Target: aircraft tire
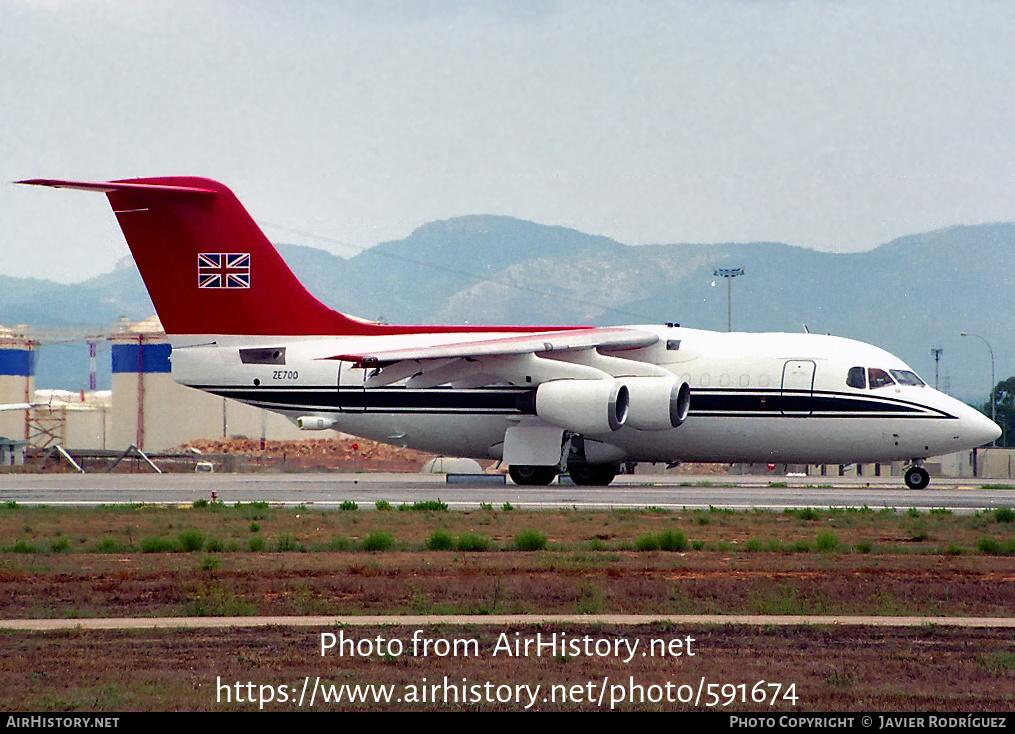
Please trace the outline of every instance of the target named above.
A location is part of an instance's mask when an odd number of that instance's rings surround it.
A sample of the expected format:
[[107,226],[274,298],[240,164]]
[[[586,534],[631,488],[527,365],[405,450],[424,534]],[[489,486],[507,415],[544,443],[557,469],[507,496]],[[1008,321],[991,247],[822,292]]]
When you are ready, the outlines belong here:
[[619,470],[618,466],[611,464],[571,464],[569,468],[569,474],[573,483],[577,485],[588,486],[608,486],[616,476]]
[[552,466],[520,465],[513,465],[508,467],[508,473],[514,483],[519,485],[528,486],[542,486],[549,485],[558,474],[557,468]]
[[927,487],[930,481],[930,476],[928,472],[921,467],[912,467],[905,472],[904,480],[908,489],[923,489]]

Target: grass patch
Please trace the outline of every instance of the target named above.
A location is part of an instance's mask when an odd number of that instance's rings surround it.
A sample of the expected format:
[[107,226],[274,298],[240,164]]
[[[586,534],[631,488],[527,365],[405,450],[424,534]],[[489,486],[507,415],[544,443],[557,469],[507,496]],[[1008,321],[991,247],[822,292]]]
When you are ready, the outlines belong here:
[[141,539],[141,550],[146,553],[167,552],[174,552],[179,550],[177,542],[172,539],[161,536],[148,536]]
[[788,508],[783,512],[791,515],[799,520],[810,521],[821,520],[821,513],[817,509],[809,507],[792,509]]
[[204,534],[199,530],[192,528],[179,533],[178,538],[179,546],[183,551],[188,552],[200,551],[204,548],[205,542]]
[[364,550],[369,551],[382,551],[389,550],[394,547],[395,542],[393,536],[386,532],[382,531],[376,531],[369,534],[364,540],[362,544]]
[[435,530],[425,542],[426,548],[429,550],[443,551],[450,550],[454,547],[454,539],[451,533],[445,530]]
[[293,536],[288,534],[282,534],[277,538],[276,545],[276,552],[305,552],[307,548]]
[[833,532],[829,531],[827,532],[819,533],[816,539],[816,548],[818,552],[833,552],[838,550],[840,544],[837,535]]
[[997,507],[993,512],[994,520],[999,523],[1010,523],[1015,522],[1015,511],[1010,507]]
[[474,552],[484,552],[489,549],[490,539],[484,536],[474,533],[464,533],[456,538],[454,542],[454,548],[457,551]]
[[398,509],[402,511],[429,512],[446,512],[449,506],[438,498],[437,500],[419,501],[415,502],[411,505],[405,504],[400,505]]
[[515,536],[515,546],[518,550],[527,551],[543,550],[546,546],[548,537],[544,534],[534,529],[524,529]]

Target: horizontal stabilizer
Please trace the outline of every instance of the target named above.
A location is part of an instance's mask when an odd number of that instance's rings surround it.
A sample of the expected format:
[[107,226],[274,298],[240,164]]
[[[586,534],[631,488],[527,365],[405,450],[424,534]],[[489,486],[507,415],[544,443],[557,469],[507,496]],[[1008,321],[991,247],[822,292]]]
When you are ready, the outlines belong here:
[[113,192],[140,192],[173,195],[217,195],[218,192],[211,189],[192,186],[143,183],[118,181],[102,182],[91,182],[50,179],[30,179],[15,182],[22,184],[108,193]]

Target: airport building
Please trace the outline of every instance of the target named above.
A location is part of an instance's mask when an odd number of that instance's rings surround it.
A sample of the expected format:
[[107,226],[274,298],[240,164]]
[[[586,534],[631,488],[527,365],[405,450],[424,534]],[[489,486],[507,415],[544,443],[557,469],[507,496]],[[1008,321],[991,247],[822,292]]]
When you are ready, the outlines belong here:
[[[0,327],[0,403],[9,405],[31,403],[32,408],[0,411],[0,436],[15,446],[26,444],[39,449],[60,446],[72,451],[124,450],[133,445],[146,452],[164,452],[196,439],[241,436],[254,439],[294,440],[338,435],[328,430],[309,435],[281,416],[177,384],[170,375],[171,346],[158,320],[154,317],[141,322],[122,321],[111,336],[112,390],[104,391],[35,390],[35,341],[19,331]],[[10,457],[1,463],[18,463]]]
[[[16,330],[0,327],[0,404],[16,404],[32,402],[35,390],[35,343]],[[19,410],[0,411],[0,436],[12,439],[28,440],[29,430],[26,411]]]

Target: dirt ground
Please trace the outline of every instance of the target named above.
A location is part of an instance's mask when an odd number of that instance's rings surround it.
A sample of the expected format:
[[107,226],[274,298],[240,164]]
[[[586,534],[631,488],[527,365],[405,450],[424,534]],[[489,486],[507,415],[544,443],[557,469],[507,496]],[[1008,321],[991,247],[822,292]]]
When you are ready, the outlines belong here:
[[[1015,554],[1008,552],[1015,528],[1003,515],[821,511],[778,513],[581,511],[529,512],[492,508],[463,512],[405,510],[332,512],[246,505],[175,508],[136,506],[78,510],[0,507],[0,618],[418,614],[732,614],[1010,617],[1015,606]],[[355,710],[608,710],[616,710],[891,711],[1010,711],[1015,703],[1015,646],[1010,629],[820,627],[539,625],[475,626],[321,628],[255,628],[128,631],[0,632],[0,709],[47,711],[226,710]],[[471,534],[489,540],[487,551],[428,550],[439,532],[456,541]],[[535,647],[508,654],[515,645],[554,638],[588,641],[592,648]],[[685,536],[681,550],[639,550],[645,538]],[[324,634],[345,635],[346,653],[320,654]],[[528,530],[545,539],[544,550],[520,551],[516,542]],[[389,550],[365,551],[369,538],[389,534]],[[413,638],[431,643],[429,649],[412,650]],[[151,551],[152,538],[168,545]]]
[[[403,628],[176,630],[128,632],[3,633],[4,655],[0,662],[4,710],[64,711],[515,710],[566,711],[627,710],[784,712],[789,711],[1010,711],[1015,703],[1015,674],[1009,630],[904,629],[804,627],[687,626],[603,627],[576,626],[464,627],[439,626],[422,629]],[[333,647],[322,657],[322,632],[348,643],[344,656]],[[548,643],[576,641],[580,647],[557,655]],[[511,643],[530,641],[529,655],[509,656]],[[542,654],[535,653],[536,640],[547,646]]]

